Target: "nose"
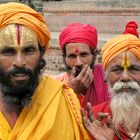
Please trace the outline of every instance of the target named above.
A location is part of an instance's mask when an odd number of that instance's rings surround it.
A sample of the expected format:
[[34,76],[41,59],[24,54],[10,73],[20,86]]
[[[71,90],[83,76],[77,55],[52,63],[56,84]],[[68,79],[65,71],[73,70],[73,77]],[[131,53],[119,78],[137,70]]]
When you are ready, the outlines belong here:
[[27,64],[25,62],[25,58],[21,53],[17,53],[16,57],[15,55],[14,66],[17,67],[23,67]]
[[128,71],[126,70],[124,70],[121,75],[120,80],[122,82],[126,82],[131,81],[131,77]]
[[80,57],[78,55],[76,61],[75,65],[77,66],[81,66],[83,64]]

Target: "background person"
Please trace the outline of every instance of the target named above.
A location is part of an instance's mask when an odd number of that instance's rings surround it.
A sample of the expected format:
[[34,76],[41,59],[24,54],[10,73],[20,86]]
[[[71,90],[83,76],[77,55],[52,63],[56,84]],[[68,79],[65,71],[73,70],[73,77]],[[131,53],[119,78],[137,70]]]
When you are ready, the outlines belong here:
[[87,102],[89,102],[94,106],[98,104],[108,100],[109,99],[109,95],[107,85],[105,81],[104,80],[104,73],[103,68],[101,64],[95,64],[95,62],[97,54],[97,43],[98,37],[96,28],[88,24],[76,23],[72,23],[62,30],[59,37],[60,47],[62,50],[65,66],[66,64],[67,71],[59,75],[55,76],[55,78],[62,81],[66,83],[74,90],[78,97],[83,108],[87,107],[86,106]]

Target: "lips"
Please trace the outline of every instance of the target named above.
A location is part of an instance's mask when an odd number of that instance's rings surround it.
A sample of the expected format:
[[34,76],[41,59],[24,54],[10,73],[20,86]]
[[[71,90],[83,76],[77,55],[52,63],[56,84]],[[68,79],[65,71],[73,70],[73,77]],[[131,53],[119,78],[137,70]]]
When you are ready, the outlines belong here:
[[135,89],[129,88],[123,88],[118,91],[119,92],[131,92],[135,91]]
[[14,73],[16,74],[12,74],[11,78],[15,80],[27,80],[29,77],[29,75],[25,73]]

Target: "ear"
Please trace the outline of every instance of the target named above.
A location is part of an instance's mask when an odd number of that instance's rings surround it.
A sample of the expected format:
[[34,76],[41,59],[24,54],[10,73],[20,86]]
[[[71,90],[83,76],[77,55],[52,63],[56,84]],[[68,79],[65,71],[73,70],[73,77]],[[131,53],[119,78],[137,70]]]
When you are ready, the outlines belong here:
[[45,47],[41,47],[40,49],[41,57],[43,57],[46,51],[46,48]]

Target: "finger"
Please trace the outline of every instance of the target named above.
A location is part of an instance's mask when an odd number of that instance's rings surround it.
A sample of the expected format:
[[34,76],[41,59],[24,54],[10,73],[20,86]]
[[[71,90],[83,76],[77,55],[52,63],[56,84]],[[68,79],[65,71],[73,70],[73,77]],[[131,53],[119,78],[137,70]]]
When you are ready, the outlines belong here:
[[73,78],[75,77],[76,72],[76,68],[74,67],[73,66],[70,77]]
[[82,83],[84,84],[82,85],[88,88],[91,84],[93,80],[93,74],[91,69],[89,67],[88,69],[84,76],[82,77],[81,82]]
[[90,128],[92,125],[92,124],[89,119],[85,116],[84,118],[83,116],[83,121],[84,125],[86,128]]
[[81,107],[81,112],[84,125],[88,130],[89,126],[90,128],[92,124],[88,118],[86,114],[86,111],[82,108]]
[[91,103],[88,102],[87,105],[87,107],[88,117],[91,122],[95,121],[94,120],[94,116]]
[[88,66],[84,76],[83,75],[83,79],[82,79],[84,82],[88,80],[88,81],[92,81],[93,79],[93,74],[92,69]]
[[77,79],[79,79],[83,78],[86,73],[87,69],[88,69],[88,65],[86,63],[86,66],[85,64],[83,68],[77,77]]
[[109,113],[107,113],[99,112],[97,116],[97,120],[102,121],[103,119],[108,117]]
[[86,116],[86,112],[84,108],[81,108],[81,111],[82,117]]
[[110,116],[108,116],[107,119],[107,126],[110,128],[114,129],[114,126]]

